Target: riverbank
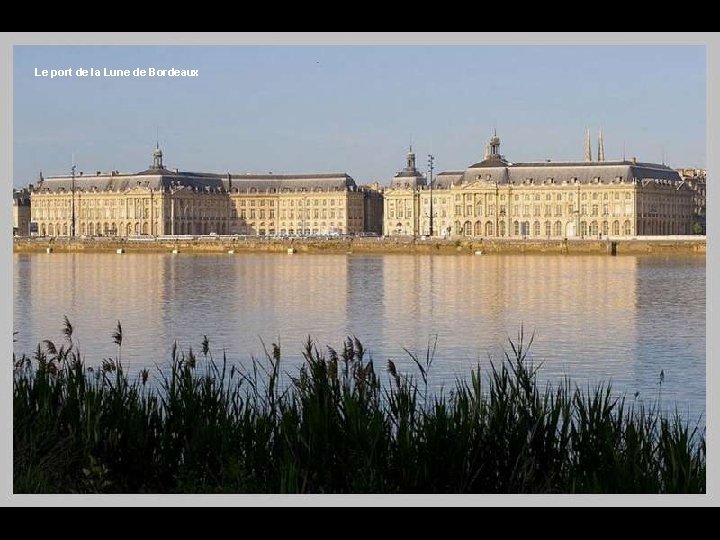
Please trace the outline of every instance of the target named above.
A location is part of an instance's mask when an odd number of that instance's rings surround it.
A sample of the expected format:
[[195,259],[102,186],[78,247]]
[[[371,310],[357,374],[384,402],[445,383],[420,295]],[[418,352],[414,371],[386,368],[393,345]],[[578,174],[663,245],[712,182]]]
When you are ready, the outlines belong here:
[[677,417],[667,417],[657,405],[649,408],[614,397],[608,384],[584,391],[565,378],[554,387],[539,383],[521,332],[504,361],[472,372],[467,381],[458,381],[453,390],[434,397],[427,392],[435,354],[414,361],[418,371],[412,375],[400,374],[393,362],[375,366],[360,342],[349,338],[336,350],[308,342],[300,372],[287,374],[276,345],[246,370],[225,360],[214,360],[207,337],[194,354],[173,349],[170,368],[160,370],[158,383],[151,381],[155,371],[143,370],[133,381],[124,373],[121,362],[123,333],[120,323],[113,335],[118,357],[104,360],[94,369],[85,366],[73,337],[73,328],[66,318],[63,346],[46,341],[32,357],[14,358],[13,413],[14,493],[705,493],[705,432]]
[[380,238],[374,237],[307,239],[283,239],[248,237],[217,236],[211,237],[154,238],[150,237],[128,238],[112,238],[106,237],[79,239],[59,238],[15,238],[13,244],[14,253],[77,253],[81,252],[134,253],[253,253],[286,253],[313,254],[394,254],[484,255],[501,254],[624,255],[682,255],[706,253],[706,237],[650,237],[602,240],[578,239],[537,240],[482,238],[467,240],[427,240],[408,238]]

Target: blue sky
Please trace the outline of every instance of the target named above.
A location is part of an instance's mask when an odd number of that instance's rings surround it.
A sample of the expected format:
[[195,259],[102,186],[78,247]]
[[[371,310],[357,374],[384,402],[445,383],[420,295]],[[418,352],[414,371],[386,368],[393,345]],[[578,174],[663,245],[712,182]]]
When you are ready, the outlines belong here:
[[[149,165],[157,131],[167,167],[185,170],[221,172],[348,172],[359,184],[377,180],[385,184],[402,165],[411,139],[423,171],[428,153],[435,154],[437,171],[463,168],[481,159],[485,142],[495,127],[503,142],[501,152],[511,161],[582,160],[585,127],[591,128],[595,153],[597,130],[603,128],[607,160],[634,156],[643,161],[661,161],[663,154],[669,166],[705,166],[706,90],[705,48],[701,46],[425,46],[16,46],[14,52],[14,186],[32,183],[41,169],[45,175],[68,173],[73,153],[79,170],[141,171]],[[43,78],[34,76],[34,70],[67,68],[119,69],[141,67],[199,69],[198,78]]]

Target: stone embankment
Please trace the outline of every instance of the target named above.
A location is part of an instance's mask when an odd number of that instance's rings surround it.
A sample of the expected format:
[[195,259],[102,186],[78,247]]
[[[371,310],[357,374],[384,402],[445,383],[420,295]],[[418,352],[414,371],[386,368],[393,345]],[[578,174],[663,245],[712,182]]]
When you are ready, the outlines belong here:
[[95,253],[99,252],[116,253],[234,253],[276,253],[341,254],[353,253],[402,254],[463,254],[467,255],[518,254],[569,254],[628,255],[661,254],[667,255],[704,254],[706,250],[706,237],[645,237],[629,239],[551,239],[547,240],[521,239],[474,239],[429,240],[406,238],[376,238],[370,237],[323,239],[264,239],[244,237],[218,236],[214,237],[158,238],[91,238],[79,239],[57,238],[15,238],[13,248],[15,253]]

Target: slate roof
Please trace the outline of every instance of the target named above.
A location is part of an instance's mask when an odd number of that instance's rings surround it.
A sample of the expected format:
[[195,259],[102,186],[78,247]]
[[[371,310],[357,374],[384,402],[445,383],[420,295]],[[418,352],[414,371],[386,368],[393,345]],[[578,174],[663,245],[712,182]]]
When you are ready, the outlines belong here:
[[677,182],[681,181],[680,175],[674,170],[664,165],[626,161],[604,162],[559,162],[515,163],[504,166],[489,166],[485,161],[474,165],[465,170],[460,181],[455,182],[463,184],[478,181],[519,184],[531,182],[535,184],[551,183],[576,182],[583,184],[596,182],[603,183],[610,183],[618,180],[629,181],[650,179]]
[[357,188],[354,179],[345,173],[321,173],[317,174],[231,174],[229,180],[227,174],[223,178],[223,185],[232,192],[236,190],[241,192],[254,189],[260,192],[267,192],[273,190],[280,192],[286,191],[291,192],[304,190],[309,191],[343,191]]
[[[327,191],[342,191],[356,188],[355,181],[345,173],[284,175],[262,174],[223,174],[190,172],[151,168],[135,174],[112,174],[105,173],[98,175],[75,175],[75,191],[104,191],[123,192],[136,187],[148,188],[160,191],[166,191],[175,187],[186,187],[198,190],[223,190],[244,191],[254,189],[259,192],[288,190],[295,191],[303,188],[308,191],[322,190]],[[71,176],[45,177],[35,184],[35,191],[72,191],[73,180]]]

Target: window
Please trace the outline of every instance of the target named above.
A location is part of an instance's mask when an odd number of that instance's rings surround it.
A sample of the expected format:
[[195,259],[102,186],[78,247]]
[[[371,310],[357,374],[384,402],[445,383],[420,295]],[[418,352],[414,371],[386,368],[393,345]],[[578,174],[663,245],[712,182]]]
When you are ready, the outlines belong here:
[[605,216],[609,215],[609,203],[608,205],[607,203],[603,205],[603,215]]
[[612,234],[618,236],[620,233],[620,222],[617,220],[616,219],[613,223],[612,228]]
[[540,222],[536,220],[533,224],[533,236],[540,236],[541,232],[541,229]]
[[557,216],[561,216],[562,214],[562,206],[561,204],[557,204],[556,207],[556,211],[555,215]]
[[629,220],[625,220],[623,227],[623,234],[626,236],[630,236],[631,234],[631,223]]
[[555,224],[555,236],[559,237],[563,237],[562,222],[560,221],[556,221]]
[[467,205],[466,208],[466,216],[472,216],[473,214],[473,209],[472,205]]
[[585,216],[586,214],[587,216],[587,206],[588,205],[585,204],[581,205],[581,215]]
[[592,207],[592,214],[593,216],[597,216],[598,214],[598,206],[597,204],[593,204]]
[[609,227],[608,228],[608,223],[607,221],[603,221],[601,230],[603,235],[606,236],[608,235]]
[[558,193],[556,197],[557,202],[562,200],[562,193]]

